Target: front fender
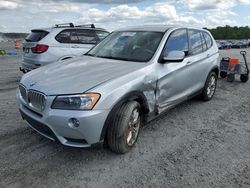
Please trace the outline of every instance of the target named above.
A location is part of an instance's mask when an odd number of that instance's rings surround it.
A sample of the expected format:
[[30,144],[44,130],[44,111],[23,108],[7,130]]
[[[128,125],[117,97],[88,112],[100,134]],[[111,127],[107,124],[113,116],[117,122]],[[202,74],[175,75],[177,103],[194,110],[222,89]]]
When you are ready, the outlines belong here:
[[133,91],[131,92],[130,92],[121,97],[120,100],[115,103],[112,108],[104,124],[101,135],[100,140],[101,141],[103,141],[105,138],[108,127],[110,124],[116,112],[117,112],[121,105],[129,101],[135,100],[135,101],[139,102],[142,108],[143,113],[146,114],[149,112],[149,109],[146,97],[145,96],[141,91]]

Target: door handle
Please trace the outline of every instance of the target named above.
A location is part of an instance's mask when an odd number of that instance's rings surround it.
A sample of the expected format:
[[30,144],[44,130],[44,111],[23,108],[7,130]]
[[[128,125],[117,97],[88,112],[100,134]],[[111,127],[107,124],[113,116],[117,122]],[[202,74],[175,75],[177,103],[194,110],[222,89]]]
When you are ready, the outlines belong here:
[[188,65],[193,64],[191,63],[193,62],[189,61],[185,64]]
[[73,45],[72,48],[79,48],[79,46],[77,45]]

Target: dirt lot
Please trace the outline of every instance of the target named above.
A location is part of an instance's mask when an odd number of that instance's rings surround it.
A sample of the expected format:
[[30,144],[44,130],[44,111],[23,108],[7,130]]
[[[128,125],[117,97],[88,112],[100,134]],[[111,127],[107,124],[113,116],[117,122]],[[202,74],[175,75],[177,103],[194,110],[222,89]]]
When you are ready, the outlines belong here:
[[[22,74],[18,70],[21,57],[0,57],[0,162],[0,187],[130,187],[233,187],[250,187],[250,82],[243,84],[239,82],[229,83],[224,80],[219,80],[217,91],[213,100],[205,103],[195,99],[186,102],[169,111],[167,114],[143,127],[137,145],[130,153],[123,155],[117,155],[104,148],[79,149],[66,147],[42,137],[28,127],[26,122],[21,119],[15,101],[15,92]],[[240,50],[225,50],[220,52],[224,56],[238,56]],[[248,58],[250,62],[250,50],[248,49]]]

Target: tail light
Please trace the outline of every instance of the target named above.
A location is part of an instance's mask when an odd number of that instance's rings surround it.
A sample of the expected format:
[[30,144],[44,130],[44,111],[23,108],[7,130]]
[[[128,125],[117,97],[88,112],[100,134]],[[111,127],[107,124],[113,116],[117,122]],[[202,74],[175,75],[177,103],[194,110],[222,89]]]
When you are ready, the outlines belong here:
[[37,54],[43,53],[47,51],[49,47],[48,45],[39,44],[37,45],[36,46],[31,48],[31,51],[34,53],[39,53]]

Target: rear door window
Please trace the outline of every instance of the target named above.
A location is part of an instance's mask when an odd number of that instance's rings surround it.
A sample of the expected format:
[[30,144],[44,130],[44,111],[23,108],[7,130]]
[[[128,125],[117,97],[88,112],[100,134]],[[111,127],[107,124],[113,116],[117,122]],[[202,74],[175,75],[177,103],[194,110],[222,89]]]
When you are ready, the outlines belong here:
[[187,30],[185,29],[180,29],[171,33],[171,34],[168,39],[165,47],[164,54],[166,54],[171,51],[182,51],[186,53],[188,52],[188,39]]
[[76,30],[77,32],[79,43],[84,44],[96,44],[97,42],[97,37],[94,31],[93,30],[85,29],[78,29]]
[[38,42],[42,39],[49,33],[48,31],[40,30],[32,30],[30,34],[25,38],[26,42]]
[[79,43],[78,35],[76,30],[71,30],[70,35],[70,43]]
[[67,29],[69,30],[64,30],[59,33],[55,38],[58,42],[63,43],[72,43],[71,38],[71,30]]
[[76,29],[68,29],[64,30],[58,34],[55,38],[58,42],[63,43],[80,43],[78,38],[78,34]]
[[200,31],[196,30],[189,30],[188,32],[189,36],[190,50],[190,54],[193,55],[201,53],[203,51],[203,47],[202,42]]
[[203,32],[203,35],[206,41],[206,43],[208,48],[212,47],[212,40],[210,36],[207,32]]
[[208,50],[207,49],[207,45],[204,37],[202,33],[203,32],[200,32],[202,43],[203,52],[204,51]]

